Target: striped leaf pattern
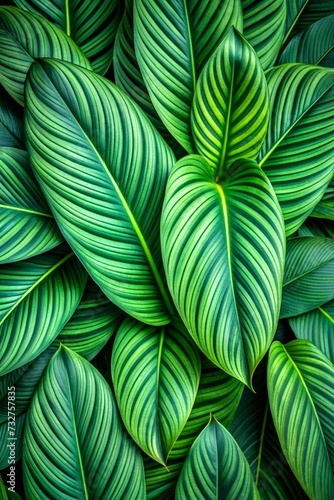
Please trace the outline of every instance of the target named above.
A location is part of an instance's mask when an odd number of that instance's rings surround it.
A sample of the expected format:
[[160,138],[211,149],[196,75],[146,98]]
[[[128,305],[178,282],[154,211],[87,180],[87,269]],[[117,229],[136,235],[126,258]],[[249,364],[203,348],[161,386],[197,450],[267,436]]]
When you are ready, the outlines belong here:
[[310,341],[314,344],[334,363],[334,301],[331,301],[307,313],[289,319],[289,323],[295,335],[299,339],[305,339]]
[[272,345],[269,356],[268,375],[268,389],[270,406],[275,426],[286,458],[295,475],[307,494],[311,499],[324,500],[330,500],[334,493],[334,478],[332,469],[334,462],[334,443],[332,426],[334,417],[333,409],[334,405],[334,365],[312,343],[302,340],[297,340],[285,345],[276,342]]
[[21,8],[36,14],[40,14],[66,33],[82,50],[89,59],[94,70],[103,75],[107,70],[112,60],[113,52],[113,45],[120,16],[118,0],[99,0],[92,2],[88,0],[43,0],[43,2],[36,0],[14,0],[16,5]]
[[163,325],[169,323],[172,307],[161,274],[161,261],[159,235],[159,222],[167,176],[174,162],[174,155],[155,130],[143,113],[126,95],[107,80],[91,72],[71,64],[53,60],[44,60],[31,68],[26,88],[27,104],[25,117],[27,144],[32,166],[61,231],[92,277],[111,301],[131,315],[149,324]]
[[175,319],[171,325],[158,328],[141,323],[131,318],[126,318],[122,324],[116,336],[112,357],[112,376],[116,398],[124,424],[133,438],[145,453],[160,463],[165,464],[168,455],[176,440],[180,434],[188,418],[195,400],[199,382],[201,365],[198,351],[179,319]]
[[24,148],[22,121],[22,117],[20,112],[15,105],[15,101],[11,102],[10,96],[1,88],[0,97],[0,147]]
[[25,443],[23,459],[23,468],[27,500],[45,497],[46,492],[49,499],[70,498],[82,498],[96,500],[106,498],[134,500],[145,496],[145,491],[142,459],[139,452],[123,430],[111,390],[106,382],[96,369],[85,360],[65,347],[61,347],[50,362],[32,401],[27,417],[24,436]]
[[139,65],[146,85],[153,103],[162,121],[170,132],[189,153],[195,152],[194,145],[191,134],[190,117],[192,101],[197,79],[203,67],[232,25],[242,30],[242,19],[241,0],[191,0],[187,2],[180,0],[173,0],[169,2],[162,0],[136,0],[135,5],[134,17],[135,29],[135,47]]
[[330,0],[289,0],[287,3],[287,12],[286,33],[284,41],[284,45],[289,38],[301,31],[308,29],[309,27],[320,19],[328,16],[334,14],[334,3]]
[[47,251],[58,245],[63,239],[34,177],[29,164],[27,152],[12,148],[0,148],[0,182],[1,186],[0,199],[0,264],[8,263],[26,259]]
[[334,239],[315,237],[298,237],[288,240],[287,245],[282,302],[280,317],[290,317],[305,313],[322,305],[334,298]]
[[253,372],[268,348],[276,330],[280,301],[285,247],[282,215],[273,190],[265,175],[254,161],[248,160],[237,161],[226,173],[226,180],[221,184],[216,184],[211,168],[204,158],[194,155],[185,158],[177,163],[168,181],[162,217],[162,249],[168,284],[175,304],[187,328],[200,348],[211,361],[239,380],[250,386]]
[[196,499],[201,500],[210,500],[214,498],[222,498],[229,500],[238,498],[248,500],[252,500],[260,498],[253,480],[249,465],[241,450],[231,435],[220,423],[213,418],[199,436],[193,445],[185,462],[177,485],[176,500]]
[[66,247],[22,262],[1,266],[0,273],[0,376],[22,366],[31,361],[47,348],[56,337],[75,311],[83,293],[87,278],[85,271],[72,253]]
[[253,46],[264,69],[267,69],[274,65],[279,52],[285,31],[286,15],[286,4],[285,0],[242,0],[243,16],[243,33],[248,42]]
[[334,147],[334,123],[332,119],[332,113],[334,98],[334,75],[332,71],[299,64],[289,64],[279,66],[270,70],[266,74],[269,88],[270,110],[269,130],[259,156],[260,165],[270,179],[282,208],[286,229],[286,234],[289,235],[296,231],[322,197],[333,175]]
[[239,158],[256,158],[261,148],[267,130],[268,120],[268,94],[265,76],[260,63],[253,48],[247,42],[235,29],[231,28],[228,34],[209,60],[201,74],[197,84],[192,107],[192,130],[197,150],[200,154],[206,158],[218,178],[222,176],[229,165]]
[[91,68],[90,63],[83,53],[77,46],[68,36],[55,26],[40,16],[32,14],[17,8],[11,7],[0,7],[0,71],[1,83],[13,98],[20,104],[24,105],[24,85],[28,71],[35,58],[52,57],[69,61],[87,68]]

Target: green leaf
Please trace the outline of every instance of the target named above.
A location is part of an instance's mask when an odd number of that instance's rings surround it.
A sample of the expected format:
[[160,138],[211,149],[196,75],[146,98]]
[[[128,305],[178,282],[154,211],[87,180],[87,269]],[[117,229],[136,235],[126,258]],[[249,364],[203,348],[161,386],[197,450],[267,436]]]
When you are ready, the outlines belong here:
[[28,154],[22,150],[11,148],[0,148],[0,155],[1,188],[0,197],[0,231],[1,235],[0,246],[0,264],[8,263],[26,259],[47,251],[58,245],[63,239],[46,203],[44,197],[35,180],[28,159]]
[[144,452],[160,463],[165,464],[168,455],[176,440],[180,434],[188,418],[194,403],[200,378],[200,359],[198,351],[181,322],[176,318],[170,326],[158,328],[146,325],[128,317],[122,324],[116,336],[112,357],[112,376],[116,399],[124,423],[128,431]]
[[47,348],[56,337],[74,312],[81,298],[87,280],[87,276],[79,261],[75,257],[66,247],[62,246],[52,252],[18,263],[1,266],[0,271],[0,357],[1,361],[0,372],[1,376],[31,361]]
[[27,146],[35,173],[62,233],[89,273],[109,299],[128,313],[149,324],[161,325],[170,322],[169,314],[173,311],[166,287],[163,282],[159,235],[159,223],[167,177],[174,162],[174,155],[155,130],[141,110],[121,91],[113,84],[100,76],[71,64],[53,60],[44,60],[32,66],[26,86],[27,106],[25,117]]
[[98,500],[102,498],[131,499],[144,498],[145,490],[143,465],[141,456],[123,429],[111,390],[106,382],[96,369],[85,360],[65,347],[61,347],[50,362],[32,401],[27,417],[24,436],[23,471],[27,500],[45,497],[46,492],[49,499],[72,498]]
[[334,73],[330,70],[298,64],[288,64],[279,66],[268,71],[267,76],[270,101],[270,113],[269,130],[259,156],[260,164],[272,183],[283,211],[287,235],[294,233],[300,226],[320,200],[333,176],[334,146],[334,122],[332,118],[334,101]]
[[305,313],[312,310],[333,299],[334,295],[333,279],[334,277],[334,240],[328,238],[314,237],[296,237],[288,240],[285,267],[282,301],[280,317],[282,318],[294,316]]
[[298,236],[321,236],[326,238],[329,237],[334,237],[334,221],[329,221],[317,219],[308,218],[298,230]]
[[183,500],[194,498],[200,500],[216,498],[222,498],[229,500],[239,498],[252,500],[260,498],[254,483],[249,465],[241,450],[229,432],[212,417],[208,425],[195,441],[184,464],[177,486],[176,495],[176,500]]
[[20,111],[15,106],[15,101],[11,102],[10,96],[1,88],[0,97],[0,147],[12,147],[24,149],[22,118]]
[[[0,451],[0,470],[6,469],[9,465],[8,461],[10,458],[10,448],[7,447],[8,442],[8,438],[11,438],[8,431],[8,417],[5,421],[0,424],[0,444],[1,442]],[[26,415],[24,414],[19,416],[15,420],[15,435],[16,439],[15,452],[15,458],[16,462],[20,460],[22,455],[23,437],[23,433],[25,422]]]
[[270,406],[275,426],[287,461],[304,489],[311,499],[324,500],[330,500],[334,494],[334,480],[332,468],[334,464],[334,441],[333,437],[334,401],[334,365],[310,341],[296,340],[284,346],[278,342],[274,343],[270,349],[268,369],[268,389]]
[[194,152],[194,146],[191,134],[190,115],[192,102],[197,79],[206,62],[220,43],[224,38],[229,28],[233,25],[242,30],[242,15],[241,0],[192,0],[188,2],[181,0],[173,0],[169,2],[162,0],[136,0],[135,5],[134,17],[135,29],[135,47],[139,65],[146,85],[153,103],[162,121],[170,132],[189,153]]
[[116,0],[100,0],[92,2],[89,0],[78,1],[74,0],[45,0],[42,2],[38,0],[15,0],[16,5],[21,8],[36,14],[40,14],[66,33],[82,50],[91,62],[93,68],[97,73],[104,74],[109,67],[112,60],[113,52],[113,45],[120,16],[119,2]]
[[242,160],[234,164],[226,173],[226,181],[216,185],[210,165],[200,156],[189,156],[178,162],[172,172],[167,185],[166,196],[162,217],[162,248],[167,279],[173,299],[181,317],[195,341],[210,360],[231,375],[250,386],[253,372],[268,348],[276,330],[280,304],[285,246],[282,215],[274,192],[268,180],[256,163],[251,160]]
[[30,67],[35,58],[53,57],[72,62],[90,69],[91,65],[82,52],[70,38],[54,25],[40,16],[32,14],[17,8],[9,7],[0,7],[0,71],[1,83],[13,98],[20,104],[24,105],[24,86],[27,74]]
[[334,363],[334,301],[331,301],[307,313],[289,319],[289,323],[295,335],[299,339],[303,339],[311,341],[315,345]]
[[259,58],[264,69],[266,69],[274,65],[281,46],[285,31],[286,15],[286,0],[242,0],[243,14],[243,32],[245,37],[255,50]]
[[[1,500],[21,500],[21,497],[14,491],[9,490],[7,486],[6,488],[5,485],[1,475],[0,476],[0,496]],[[9,479],[7,476],[7,481],[8,483]]]

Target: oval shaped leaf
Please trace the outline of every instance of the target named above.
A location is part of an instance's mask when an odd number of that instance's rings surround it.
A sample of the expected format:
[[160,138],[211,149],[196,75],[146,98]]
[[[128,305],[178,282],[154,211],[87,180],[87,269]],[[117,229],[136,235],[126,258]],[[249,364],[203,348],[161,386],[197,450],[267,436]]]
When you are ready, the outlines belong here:
[[226,181],[216,185],[210,165],[200,156],[190,156],[178,162],[173,170],[168,182],[162,218],[162,245],[165,268],[172,297],[184,323],[198,345],[209,359],[228,373],[249,385],[253,372],[268,348],[276,330],[279,312],[285,247],[281,212],[273,190],[265,175],[254,161],[246,160],[235,163],[226,173]]
[[200,377],[200,357],[197,349],[180,321],[176,319],[167,327],[157,328],[140,323],[131,318],[127,318],[122,324],[116,336],[112,357],[112,376],[117,403],[124,423],[128,431],[140,447],[150,456],[160,463],[164,464],[170,451],[181,432],[188,418],[195,400]]
[[186,3],[182,0],[173,0],[167,4],[164,0],[137,0],[135,4],[134,16],[135,30],[135,47],[139,65],[146,85],[153,103],[162,121],[170,132],[189,153],[194,152],[194,146],[191,134],[190,115],[192,101],[197,79],[206,62],[227,33],[228,29],[233,25],[242,30],[242,17],[241,0],[202,0],[198,1],[192,0]]
[[10,147],[24,149],[24,146],[22,117],[20,112],[15,105],[15,101],[12,101],[9,95],[1,89],[0,98],[0,147]]
[[26,259],[47,251],[58,245],[63,239],[49,208],[31,170],[28,159],[28,155],[25,151],[12,148],[0,148],[0,179],[2,188],[0,194],[0,264],[8,263]]
[[253,49],[235,29],[231,28],[228,34],[205,66],[198,81],[194,97],[192,109],[192,130],[197,150],[209,162],[218,178],[222,176],[228,165],[239,158],[256,158],[261,148],[267,130],[268,120],[268,96],[266,80],[260,63]]
[[56,337],[74,312],[82,296],[86,282],[87,276],[80,263],[70,251],[65,246],[47,254],[14,264],[9,264],[0,268],[0,376],[5,374],[31,361],[47,348]]
[[131,499],[144,498],[145,490],[142,457],[124,431],[111,390],[106,382],[97,370],[85,360],[65,347],[61,347],[52,359],[33,398],[27,417],[24,436],[23,470],[27,500],[41,498],[48,492],[48,497],[54,500],[67,497],[96,499],[107,498],[127,498]]
[[121,91],[108,81],[91,72],[70,64],[53,60],[45,60],[31,68],[26,88],[27,103],[26,122],[27,145],[32,165],[56,220],[63,234],[92,277],[110,300],[136,318],[149,324],[163,325],[169,322],[172,308],[160,271],[161,261],[159,234],[159,222],[167,176],[174,162],[173,154],[138,107]]
[[195,441],[184,464],[177,486],[176,495],[176,500],[183,500],[194,498],[201,500],[210,500],[214,498],[222,498],[229,500],[239,498],[252,500],[260,498],[253,480],[249,464],[232,436],[220,423],[213,418]]
[[332,468],[334,464],[334,443],[332,425],[334,418],[334,365],[314,345],[307,341],[297,340],[285,345],[275,342],[270,349],[268,369],[268,389],[270,406],[274,422],[286,459],[300,483],[311,499],[330,500],[334,493],[334,480]]
[[318,307],[334,298],[334,240],[328,238],[314,237],[301,237],[288,240],[285,268],[281,311],[280,318],[300,315]]
[[40,16],[32,14],[17,8],[11,7],[0,7],[0,67],[1,83],[13,98],[20,104],[24,105],[24,85],[28,71],[35,58],[52,57],[69,61],[87,68],[91,68],[90,63],[83,53],[70,38],[54,25]]
[[283,211],[287,236],[296,231],[311,212],[323,195],[333,175],[334,147],[334,123],[332,119],[332,113],[334,102],[334,73],[329,70],[297,64],[280,65],[268,71],[267,75],[270,103],[270,117],[268,133],[259,156],[260,164],[272,183]]

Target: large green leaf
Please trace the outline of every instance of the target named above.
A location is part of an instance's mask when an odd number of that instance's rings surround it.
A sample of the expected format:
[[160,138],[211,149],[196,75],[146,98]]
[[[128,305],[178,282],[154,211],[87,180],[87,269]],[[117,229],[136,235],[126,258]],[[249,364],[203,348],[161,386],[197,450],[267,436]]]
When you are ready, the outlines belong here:
[[113,44],[115,37],[120,15],[119,3],[118,0],[99,0],[95,1],[85,0],[43,0],[43,2],[36,0],[15,0],[16,5],[31,12],[42,15],[61,29],[76,42],[91,62],[94,70],[103,75],[107,70],[112,60],[113,52]]
[[285,245],[282,215],[274,192],[265,175],[253,160],[242,160],[233,164],[227,172],[225,181],[216,185],[212,170],[203,157],[193,155],[180,160],[173,170],[168,182],[162,218],[162,249],[168,283],[176,306],[186,326],[196,342],[209,359],[233,376],[250,386],[253,372],[268,348],[276,330],[280,303]]
[[140,454],[123,429],[110,387],[96,369],[85,360],[65,347],[61,347],[49,363],[32,401],[27,417],[24,436],[23,469],[27,500],[45,499],[45,493],[49,499],[72,498],[98,500],[102,498],[120,500],[124,498],[132,500],[144,498],[145,490],[143,465]]
[[332,118],[334,101],[334,74],[331,70],[298,64],[288,64],[279,66],[268,71],[267,76],[270,100],[270,115],[269,130],[259,157],[260,165],[268,176],[274,188],[283,211],[287,236],[296,231],[322,197],[333,175],[334,149],[334,122]]
[[259,58],[264,69],[268,68],[274,64],[278,55],[285,32],[286,14],[286,0],[242,0],[243,16],[243,31],[244,35],[248,41],[254,48]]
[[33,168],[61,231],[90,274],[110,300],[138,319],[150,324],[162,325],[170,321],[169,313],[173,310],[160,272],[161,264],[159,233],[159,223],[167,176],[174,162],[174,155],[155,130],[141,110],[121,90],[105,79],[91,72],[71,64],[53,60],[44,60],[32,66],[26,86],[27,107],[25,117],[27,146]]
[[141,448],[150,456],[159,462],[164,464],[170,451],[181,432],[188,418],[194,403],[200,378],[200,360],[199,353],[179,319],[174,319],[171,325],[159,328],[141,323],[131,318],[126,318],[122,324],[116,336],[112,357],[112,376],[117,403],[124,423],[128,431]]
[[266,80],[260,63],[253,48],[247,42],[235,29],[231,28],[227,35],[205,66],[198,81],[195,92],[192,109],[192,130],[197,150],[209,162],[218,178],[224,175],[227,166],[239,158],[250,158],[255,159],[261,148],[267,130],[268,120],[268,94]]
[[241,450],[229,432],[212,417],[208,425],[195,441],[184,464],[177,486],[176,495],[176,500],[185,500],[189,499],[208,500],[215,498],[222,498],[229,500],[237,498],[251,500],[260,499],[254,483],[249,465]]
[[35,358],[48,347],[58,334],[74,312],[82,296],[86,282],[87,276],[79,261],[68,248],[64,246],[51,252],[18,263],[1,266],[0,271],[0,376],[24,365]]
[[289,323],[296,337],[300,339],[305,339],[310,341],[314,344],[334,363],[334,300],[327,303],[308,313],[289,318]]
[[333,432],[334,410],[334,366],[323,353],[310,342],[302,340],[297,340],[285,345],[275,341],[270,350],[268,369],[268,390],[270,406],[274,422],[284,454],[290,466],[304,489],[311,499],[322,500],[329,500],[333,498],[334,492],[334,478],[333,474],[334,456],[334,437]]
[[190,114],[193,96],[197,79],[206,62],[223,39],[229,28],[233,25],[242,30],[242,15],[241,0],[191,0],[187,2],[180,0],[173,0],[169,2],[162,0],[136,0],[135,5],[134,19],[135,25],[135,42],[136,54],[143,77],[153,103],[161,119],[170,132],[189,153],[194,152],[194,147],[190,127]]
[[17,102],[24,105],[24,85],[28,71],[35,58],[53,57],[69,61],[87,68],[91,68],[90,63],[83,53],[72,40],[68,36],[55,26],[40,16],[32,14],[17,8],[9,7],[0,7],[0,71],[1,83]]
[[15,105],[15,101],[11,101],[10,97],[0,86],[0,147],[7,147],[24,148],[22,117],[20,112]]
[[0,172],[1,181],[0,204],[0,264],[26,259],[47,251],[58,245],[63,239],[46,203],[44,197],[35,180],[28,159],[28,154],[22,150],[11,148],[0,148]]
[[285,267],[281,312],[280,317],[290,317],[305,313],[320,306],[334,298],[334,240],[329,238],[313,237],[297,237],[288,240]]

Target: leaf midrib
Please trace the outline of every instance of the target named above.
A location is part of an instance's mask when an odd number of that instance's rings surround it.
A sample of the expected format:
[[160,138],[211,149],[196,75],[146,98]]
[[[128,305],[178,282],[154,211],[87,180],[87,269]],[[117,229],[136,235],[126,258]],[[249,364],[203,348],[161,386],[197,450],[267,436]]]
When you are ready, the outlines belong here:
[[328,260],[323,262],[320,264],[312,268],[307,270],[305,273],[299,274],[299,275],[284,283],[283,282],[283,287],[284,287],[290,284],[307,275],[312,273],[317,270],[323,266],[327,265],[329,263],[334,262],[334,258],[332,258]]
[[50,214],[48,214],[32,210],[28,210],[30,209],[16,207],[9,205],[0,204],[0,208],[5,209],[11,210],[18,211],[35,215],[46,217],[53,219],[53,216]]
[[322,314],[332,323],[334,324],[334,318],[321,307],[318,307],[318,309],[320,312]]
[[260,439],[258,455],[257,460],[256,474],[255,481],[256,485],[258,485],[259,477],[261,470],[261,465],[263,450],[264,440],[265,434],[265,430],[267,423],[269,405],[268,404],[268,399],[266,402],[264,414],[262,423]]
[[233,96],[233,91],[235,76],[235,61],[233,58],[232,71],[232,75],[230,85],[230,89],[229,96],[227,113],[226,120],[226,127],[224,135],[224,138],[221,151],[219,160],[218,165],[217,177],[220,178],[224,170],[225,163],[227,155],[227,147],[230,134],[232,110]]
[[196,72],[194,56],[194,50],[192,38],[192,35],[190,27],[190,22],[188,9],[187,2],[186,0],[183,0],[183,6],[185,15],[187,32],[189,43],[189,49],[191,62],[192,78],[192,86],[193,86],[192,90],[193,96],[195,91],[196,85]]
[[298,21],[305,9],[309,2],[309,0],[306,0],[293,21],[290,28],[289,29],[284,38],[281,45],[281,46],[283,50],[289,38],[292,31],[296,25]]

